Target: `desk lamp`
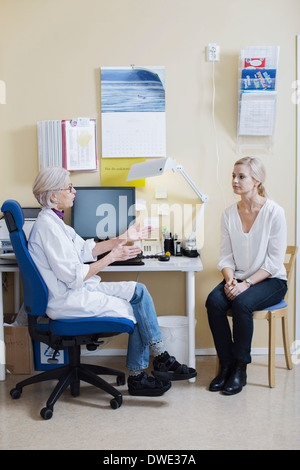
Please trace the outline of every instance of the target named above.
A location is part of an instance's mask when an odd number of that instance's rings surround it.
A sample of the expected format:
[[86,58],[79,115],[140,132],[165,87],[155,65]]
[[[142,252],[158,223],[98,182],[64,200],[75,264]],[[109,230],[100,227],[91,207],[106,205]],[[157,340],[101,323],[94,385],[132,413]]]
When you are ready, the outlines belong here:
[[[167,157],[135,164],[132,165],[128,174],[127,181],[135,180],[149,177],[158,176],[163,174],[170,170],[174,172],[179,172],[186,180],[203,203],[206,204],[210,200],[208,196],[203,194],[187,174],[181,165],[177,165],[175,158]],[[191,256],[197,256],[198,254],[195,246],[196,236],[196,232],[199,225],[202,214],[202,210],[197,218],[195,226],[191,234],[186,241],[183,242],[184,254]]]

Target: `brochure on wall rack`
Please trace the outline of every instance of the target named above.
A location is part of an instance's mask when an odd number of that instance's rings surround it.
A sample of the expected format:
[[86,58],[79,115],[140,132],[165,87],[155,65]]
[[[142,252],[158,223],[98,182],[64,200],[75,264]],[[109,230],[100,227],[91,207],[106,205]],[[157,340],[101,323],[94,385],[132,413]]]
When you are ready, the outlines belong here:
[[242,69],[246,68],[259,69],[257,68],[272,69],[278,69],[279,51],[280,50],[279,46],[248,46],[241,50],[240,61],[240,66]]
[[244,90],[255,90],[253,91],[262,90],[266,91],[269,90],[275,90],[276,73],[276,69],[251,69],[247,68],[242,70],[241,79],[241,88],[244,92]]
[[238,136],[270,136],[273,134],[275,118],[276,100],[277,92],[273,92],[241,93],[239,116]]

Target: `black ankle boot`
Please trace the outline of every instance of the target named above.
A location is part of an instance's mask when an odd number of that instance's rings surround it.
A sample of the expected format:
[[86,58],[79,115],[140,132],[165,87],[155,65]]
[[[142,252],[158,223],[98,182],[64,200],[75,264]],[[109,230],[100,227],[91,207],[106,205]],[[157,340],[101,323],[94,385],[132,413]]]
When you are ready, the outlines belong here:
[[212,380],[212,381],[209,386],[209,391],[215,392],[216,391],[222,391],[224,388],[225,384],[229,378],[231,374],[232,370],[232,364],[222,365],[221,363],[220,368],[218,375]]
[[247,375],[246,374],[246,370],[247,364],[239,361],[237,361],[230,376],[225,384],[223,391],[224,395],[233,395],[239,393],[246,384]]

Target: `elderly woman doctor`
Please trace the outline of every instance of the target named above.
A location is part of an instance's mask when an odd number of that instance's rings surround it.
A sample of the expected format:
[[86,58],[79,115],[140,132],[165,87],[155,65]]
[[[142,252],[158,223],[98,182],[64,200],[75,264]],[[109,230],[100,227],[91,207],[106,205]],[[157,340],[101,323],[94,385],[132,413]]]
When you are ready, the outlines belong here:
[[[49,295],[47,314],[51,319],[64,318],[74,318],[82,316],[111,316],[131,319],[135,324],[135,330],[129,337],[127,357],[127,366],[130,371],[128,381],[129,393],[133,395],[152,396],[160,396],[171,387],[170,380],[183,380],[197,376],[195,370],[179,363],[165,350],[152,299],[145,286],[135,282],[102,282],[97,273],[113,262],[135,257],[141,250],[135,246],[127,246],[125,242],[139,240],[147,236],[149,228],[139,229],[134,225],[119,237],[97,243],[92,239],[84,240],[69,226],[62,221],[64,210],[72,207],[76,192],[72,185],[68,171],[59,167],[48,167],[41,170],[34,181],[33,194],[41,205],[42,209],[30,234],[28,245],[30,253],[47,286]],[[149,346],[154,357],[153,364],[153,378],[144,372],[149,362]],[[97,260],[97,256],[109,252],[101,259]]]

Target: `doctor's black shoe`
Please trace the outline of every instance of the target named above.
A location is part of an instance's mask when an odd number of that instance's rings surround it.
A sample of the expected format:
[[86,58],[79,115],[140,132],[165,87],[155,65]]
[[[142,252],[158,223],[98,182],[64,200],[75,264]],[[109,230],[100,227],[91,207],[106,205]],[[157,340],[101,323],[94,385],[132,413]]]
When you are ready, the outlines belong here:
[[135,396],[159,396],[163,395],[166,391],[170,389],[171,385],[170,381],[162,381],[150,376],[145,372],[141,372],[138,376],[129,376],[127,381],[128,385],[129,394]]
[[185,380],[190,379],[196,377],[197,373],[195,369],[191,368],[184,364],[180,364],[175,358],[174,356],[170,356],[166,350],[165,352],[158,356],[154,358],[153,362],[153,366],[154,370],[152,373],[155,377],[161,380],[169,380],[173,381],[178,380]]

